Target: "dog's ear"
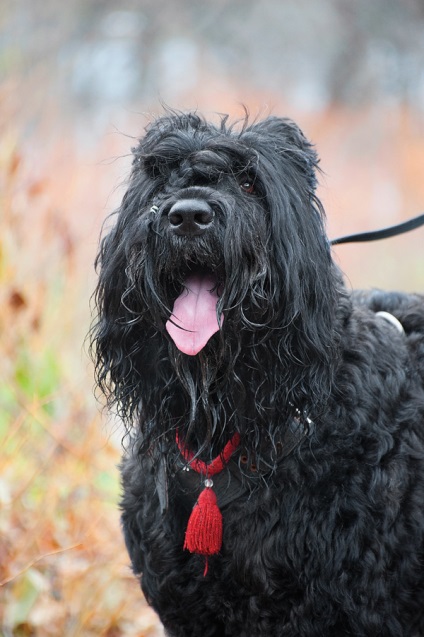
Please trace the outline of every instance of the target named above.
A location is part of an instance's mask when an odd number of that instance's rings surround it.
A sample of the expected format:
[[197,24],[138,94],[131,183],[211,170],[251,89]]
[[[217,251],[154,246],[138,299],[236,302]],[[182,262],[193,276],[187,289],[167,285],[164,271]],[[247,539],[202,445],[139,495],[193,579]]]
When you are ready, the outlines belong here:
[[246,133],[250,132],[259,137],[261,141],[261,152],[268,148],[270,153],[274,155],[276,153],[282,156],[288,157],[295,166],[301,171],[306,178],[310,187],[315,190],[317,183],[316,172],[318,168],[319,160],[318,156],[313,145],[305,136],[297,124],[288,118],[280,118],[275,116],[271,116],[246,128]]

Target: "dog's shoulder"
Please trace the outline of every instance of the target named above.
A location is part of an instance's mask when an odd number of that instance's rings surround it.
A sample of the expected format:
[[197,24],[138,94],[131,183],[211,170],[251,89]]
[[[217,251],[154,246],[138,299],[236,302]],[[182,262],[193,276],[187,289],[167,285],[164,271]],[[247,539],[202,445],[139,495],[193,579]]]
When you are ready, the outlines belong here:
[[424,336],[424,295],[401,292],[385,291],[376,289],[374,290],[354,290],[351,295],[354,307],[359,308],[367,309],[376,314],[382,313],[391,314],[399,321],[407,335],[414,333],[420,334]]
[[401,292],[388,292],[380,290],[363,291],[359,290],[351,293],[354,316],[359,317],[359,323],[365,323],[372,332],[380,335],[386,353],[392,353],[397,359],[399,366],[407,356],[409,368],[415,370],[424,387],[424,295]]

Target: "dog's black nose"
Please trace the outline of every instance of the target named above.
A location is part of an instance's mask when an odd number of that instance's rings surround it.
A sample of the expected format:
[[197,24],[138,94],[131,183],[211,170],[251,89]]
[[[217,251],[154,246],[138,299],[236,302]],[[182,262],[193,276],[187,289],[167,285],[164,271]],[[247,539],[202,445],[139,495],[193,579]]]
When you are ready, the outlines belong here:
[[214,213],[211,207],[206,201],[199,199],[184,199],[174,203],[168,214],[169,223],[171,228],[174,233],[183,236],[198,236],[204,233],[208,227],[213,223]]

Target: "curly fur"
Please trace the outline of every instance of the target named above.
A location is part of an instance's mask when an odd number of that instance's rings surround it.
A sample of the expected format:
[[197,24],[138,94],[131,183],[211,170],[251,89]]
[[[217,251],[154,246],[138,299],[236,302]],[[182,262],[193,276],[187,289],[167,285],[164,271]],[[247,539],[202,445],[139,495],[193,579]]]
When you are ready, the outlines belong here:
[[[125,422],[129,437],[123,463],[123,527],[128,551],[147,600],[159,615],[170,637],[356,636],[413,637],[424,635],[424,300],[423,296],[381,292],[349,293],[334,262],[324,227],[324,213],[315,193],[318,160],[314,149],[292,121],[273,117],[253,124],[229,125],[226,117],[214,126],[195,114],[168,112],[150,125],[134,151],[133,171],[114,226],[102,241],[98,258],[99,280],[95,296],[99,316],[91,334],[98,385]],[[207,577],[203,577],[202,558],[182,550],[188,515],[175,476],[181,457],[174,438],[177,430],[199,457],[209,461],[235,432],[239,432],[243,449],[259,466],[292,423],[295,408],[301,412],[306,434],[296,449],[253,482],[245,474],[246,494],[223,507],[224,535],[221,553],[211,558]],[[180,353],[164,328],[188,273],[200,270],[214,273],[220,291],[217,315],[224,317],[219,330],[196,357]],[[215,220],[200,236],[181,236],[171,231],[168,213],[173,204],[188,198],[208,202]],[[401,320],[405,336],[375,313],[383,309]]]

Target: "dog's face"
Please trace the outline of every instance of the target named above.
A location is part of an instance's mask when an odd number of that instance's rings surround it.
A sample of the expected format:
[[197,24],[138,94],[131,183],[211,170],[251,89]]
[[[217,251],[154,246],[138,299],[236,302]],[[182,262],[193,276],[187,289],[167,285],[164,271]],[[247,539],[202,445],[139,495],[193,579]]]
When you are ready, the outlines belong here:
[[[151,269],[154,292],[163,302],[160,314],[152,317],[158,327],[166,321],[167,329],[178,349],[188,355],[196,355],[212,334],[223,327],[223,309],[228,316],[228,308],[240,305],[248,292],[255,295],[265,283],[267,266],[266,261],[267,226],[265,194],[257,175],[257,154],[253,148],[205,124],[198,118],[180,118],[156,122],[135,152],[134,178],[140,180],[135,187],[137,191],[143,190],[147,182],[152,191],[147,210],[143,212],[150,226],[151,236],[142,249],[134,248],[133,276],[136,280],[143,268]],[[244,292],[240,294],[240,271],[244,278]]]
[[225,117],[217,127],[194,114],[170,114],[152,123],[134,151],[133,168],[115,227],[103,241],[99,258],[101,269],[97,295],[100,319],[95,329],[99,384],[113,390],[115,399],[132,414],[143,394],[140,379],[149,387],[146,369],[170,387],[171,367],[191,397],[191,412],[200,400],[190,388],[197,373],[208,387],[208,402],[211,398],[211,385],[219,379],[234,385],[232,394],[243,393],[242,365],[261,376],[267,363],[274,369],[278,359],[279,374],[268,369],[270,379],[264,392],[283,392],[286,402],[305,392],[302,379],[308,370],[328,359],[334,338],[331,329],[337,299],[334,270],[324,229],[322,209],[315,195],[317,155],[294,122],[274,117],[238,128],[227,125]]
[[128,274],[135,287],[134,292],[145,297],[141,304],[150,307],[153,322],[160,329],[172,317],[171,312],[176,299],[187,287],[187,281],[194,281],[197,287],[199,302],[203,304],[203,279],[218,299],[217,319],[221,323],[222,314],[230,323],[233,318],[247,329],[266,323],[279,305],[291,306],[292,315],[300,310],[299,297],[309,264],[296,262],[299,258],[317,262],[314,253],[325,250],[320,210],[314,195],[316,154],[297,127],[289,121],[272,118],[236,133],[230,128],[211,126],[193,114],[162,118],[152,125],[134,152],[135,157],[130,186],[125,198],[120,220],[131,233],[125,240],[130,256]]

